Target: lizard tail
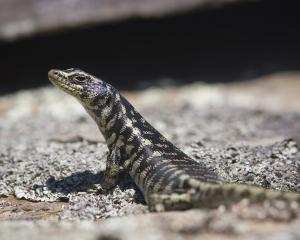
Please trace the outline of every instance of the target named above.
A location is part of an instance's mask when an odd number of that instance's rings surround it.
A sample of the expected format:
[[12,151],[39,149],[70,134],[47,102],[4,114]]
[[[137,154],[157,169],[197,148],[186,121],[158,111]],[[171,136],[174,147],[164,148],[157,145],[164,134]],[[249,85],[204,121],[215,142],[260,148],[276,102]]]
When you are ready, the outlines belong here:
[[195,193],[195,197],[199,200],[194,202],[198,202],[199,206],[197,207],[216,207],[220,205],[228,205],[239,201],[243,199],[248,199],[252,203],[257,203],[262,202],[266,200],[272,201],[276,200],[280,200],[284,201],[288,203],[296,202],[300,204],[300,194],[295,192],[284,192],[272,190],[265,189],[258,187],[241,184],[210,184],[202,183],[199,187],[199,194]]

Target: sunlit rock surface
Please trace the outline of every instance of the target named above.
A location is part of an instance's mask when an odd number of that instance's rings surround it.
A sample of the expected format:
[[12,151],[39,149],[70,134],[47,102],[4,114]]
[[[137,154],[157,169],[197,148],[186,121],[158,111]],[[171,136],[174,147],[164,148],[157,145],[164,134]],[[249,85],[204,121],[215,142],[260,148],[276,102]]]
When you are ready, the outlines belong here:
[[[273,237],[293,239],[299,238],[299,206],[280,203],[273,205],[267,202],[262,205],[249,205],[246,200],[227,208],[223,207],[213,210],[195,210],[184,212],[149,214],[142,197],[128,176],[124,175],[117,188],[107,195],[99,193],[108,149],[96,126],[75,99],[51,87],[38,89],[25,91],[0,97],[0,220],[7,220],[0,223],[0,236],[6,239],[38,239],[42,235],[47,239],[63,238],[82,239],[142,239],[174,239],[175,235],[179,239],[215,239],[221,236],[236,239],[275,239]],[[155,88],[142,91],[124,93],[137,109],[160,131],[178,146],[198,161],[204,162],[221,176],[224,182],[235,182],[258,185],[263,187],[285,191],[300,191],[300,154],[299,150],[300,120],[299,94],[300,90],[300,75],[296,73],[269,75],[263,78],[243,83],[210,85],[200,83],[179,87],[161,89]],[[55,222],[12,222],[8,220],[50,220]],[[78,220],[90,221],[77,223]],[[75,221],[70,224],[64,221]]]

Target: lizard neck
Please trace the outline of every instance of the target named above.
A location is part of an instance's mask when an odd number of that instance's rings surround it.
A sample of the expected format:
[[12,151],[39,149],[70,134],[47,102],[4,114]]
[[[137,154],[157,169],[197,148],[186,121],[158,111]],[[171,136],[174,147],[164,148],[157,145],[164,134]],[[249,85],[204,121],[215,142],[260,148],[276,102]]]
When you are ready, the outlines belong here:
[[95,100],[94,103],[85,106],[86,110],[92,117],[96,122],[101,132],[105,138],[108,148],[112,149],[116,146],[120,149],[121,153],[129,156],[132,149],[141,147],[141,145],[145,146],[150,145],[158,140],[158,138],[164,138],[161,134],[150,125],[135,109],[118,91],[111,98],[111,104],[105,105]]

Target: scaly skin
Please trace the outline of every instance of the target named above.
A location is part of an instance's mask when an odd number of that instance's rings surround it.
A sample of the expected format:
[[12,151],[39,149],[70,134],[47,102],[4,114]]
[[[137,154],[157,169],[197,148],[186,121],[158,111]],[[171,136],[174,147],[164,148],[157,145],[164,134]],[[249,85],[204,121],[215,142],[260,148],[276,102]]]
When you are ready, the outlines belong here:
[[259,202],[265,200],[282,199],[288,201],[300,201],[300,195],[295,193],[286,193],[264,189],[257,187],[239,184],[222,184],[217,175],[201,163],[196,162],[172,144],[146,121],[122,95],[111,85],[79,69],[70,69],[66,70],[50,70],[48,74],[49,79],[54,85],[78,99],[86,110],[95,121],[106,140],[109,151],[104,179],[102,185],[105,192],[115,187],[119,174],[123,171],[128,172],[136,184],[140,188],[151,211],[182,210],[191,208],[214,207],[223,204],[230,204],[246,198],[253,202]]

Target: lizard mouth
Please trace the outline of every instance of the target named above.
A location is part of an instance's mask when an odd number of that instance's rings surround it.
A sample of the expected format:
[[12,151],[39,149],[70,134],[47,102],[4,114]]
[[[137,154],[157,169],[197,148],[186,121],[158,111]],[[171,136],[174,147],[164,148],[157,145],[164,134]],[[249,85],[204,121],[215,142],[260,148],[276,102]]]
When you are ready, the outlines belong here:
[[60,70],[53,69],[48,72],[48,77],[52,84],[53,84],[64,91],[72,95],[76,95],[80,94],[83,88],[80,86],[69,82],[68,79],[68,78],[64,72]]

